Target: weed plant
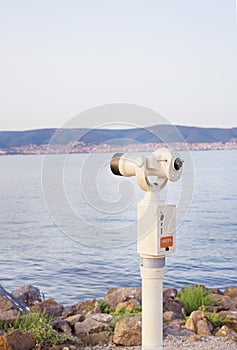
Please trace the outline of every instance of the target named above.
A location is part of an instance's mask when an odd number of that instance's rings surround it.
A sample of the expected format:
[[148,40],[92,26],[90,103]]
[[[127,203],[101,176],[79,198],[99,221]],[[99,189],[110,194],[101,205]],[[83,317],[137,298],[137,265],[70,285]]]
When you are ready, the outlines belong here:
[[232,321],[233,320],[229,317],[228,316],[224,317],[220,317],[218,312],[215,309],[213,313],[206,311],[205,307],[201,309],[208,320],[209,321],[215,326],[213,327],[220,327],[226,324],[227,323]]
[[205,287],[201,286],[189,286],[179,292],[177,298],[181,301],[183,302],[185,311],[187,316],[189,316],[193,311],[197,310],[202,306],[207,307],[205,306],[213,305],[213,303],[210,299],[209,296],[212,292],[211,290],[207,290]]

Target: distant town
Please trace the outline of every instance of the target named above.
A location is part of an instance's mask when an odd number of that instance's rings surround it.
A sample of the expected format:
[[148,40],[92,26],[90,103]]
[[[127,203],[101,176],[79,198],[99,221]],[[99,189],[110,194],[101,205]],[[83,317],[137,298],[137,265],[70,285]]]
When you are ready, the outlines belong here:
[[[102,153],[125,152],[148,151],[152,151],[158,149],[156,148],[164,147],[164,143],[139,143],[124,145],[116,145],[104,143],[101,144],[97,143],[93,143],[89,144],[82,142],[69,142],[67,145],[45,144],[38,145],[32,144],[13,147],[0,148],[0,155],[15,155],[19,154],[24,155],[54,154],[81,153]],[[223,142],[203,143],[175,143],[169,144],[172,148],[178,151],[185,151],[189,150],[193,151],[222,150],[237,150],[237,140],[235,139],[224,143]]]

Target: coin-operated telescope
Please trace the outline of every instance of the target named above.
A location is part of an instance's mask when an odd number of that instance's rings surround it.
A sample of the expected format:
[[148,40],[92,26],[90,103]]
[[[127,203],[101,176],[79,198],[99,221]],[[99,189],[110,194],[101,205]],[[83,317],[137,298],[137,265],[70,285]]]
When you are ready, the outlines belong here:
[[145,198],[137,205],[137,219],[138,223],[137,244],[138,252],[140,255],[140,266],[142,281],[142,350],[163,350],[163,280],[166,254],[175,253],[176,221],[176,209],[175,205],[166,205],[159,197],[159,193],[165,186],[169,180],[173,182],[179,180],[182,174],[183,161],[177,157],[167,148],[160,148],[152,154],[145,155],[138,153],[116,153],[112,158],[110,165],[111,171],[116,175],[128,177],[135,176],[140,188],[146,192]]

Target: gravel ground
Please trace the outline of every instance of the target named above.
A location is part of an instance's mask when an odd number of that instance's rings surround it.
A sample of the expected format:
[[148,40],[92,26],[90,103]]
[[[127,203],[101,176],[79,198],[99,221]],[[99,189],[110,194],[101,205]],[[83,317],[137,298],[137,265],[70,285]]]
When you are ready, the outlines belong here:
[[[226,341],[220,338],[214,337],[203,338],[199,341],[193,342],[189,341],[186,337],[169,336],[164,339],[163,350],[177,350],[181,349],[198,350],[202,349],[203,350],[237,350],[237,344],[232,342]],[[140,346],[131,347],[127,347],[127,348],[109,345],[104,347],[98,346],[91,348],[85,348],[88,350],[117,350],[141,350]]]

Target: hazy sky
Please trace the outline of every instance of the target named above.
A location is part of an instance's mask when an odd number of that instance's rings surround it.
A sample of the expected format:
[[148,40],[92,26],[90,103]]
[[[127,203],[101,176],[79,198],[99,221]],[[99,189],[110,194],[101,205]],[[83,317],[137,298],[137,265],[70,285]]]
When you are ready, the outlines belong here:
[[237,125],[237,43],[236,0],[67,0],[0,0],[0,97],[0,130],[15,129],[27,129],[47,127],[60,127],[69,119],[83,110],[102,104],[118,102],[134,103],[154,109],[175,124],[230,127]]

